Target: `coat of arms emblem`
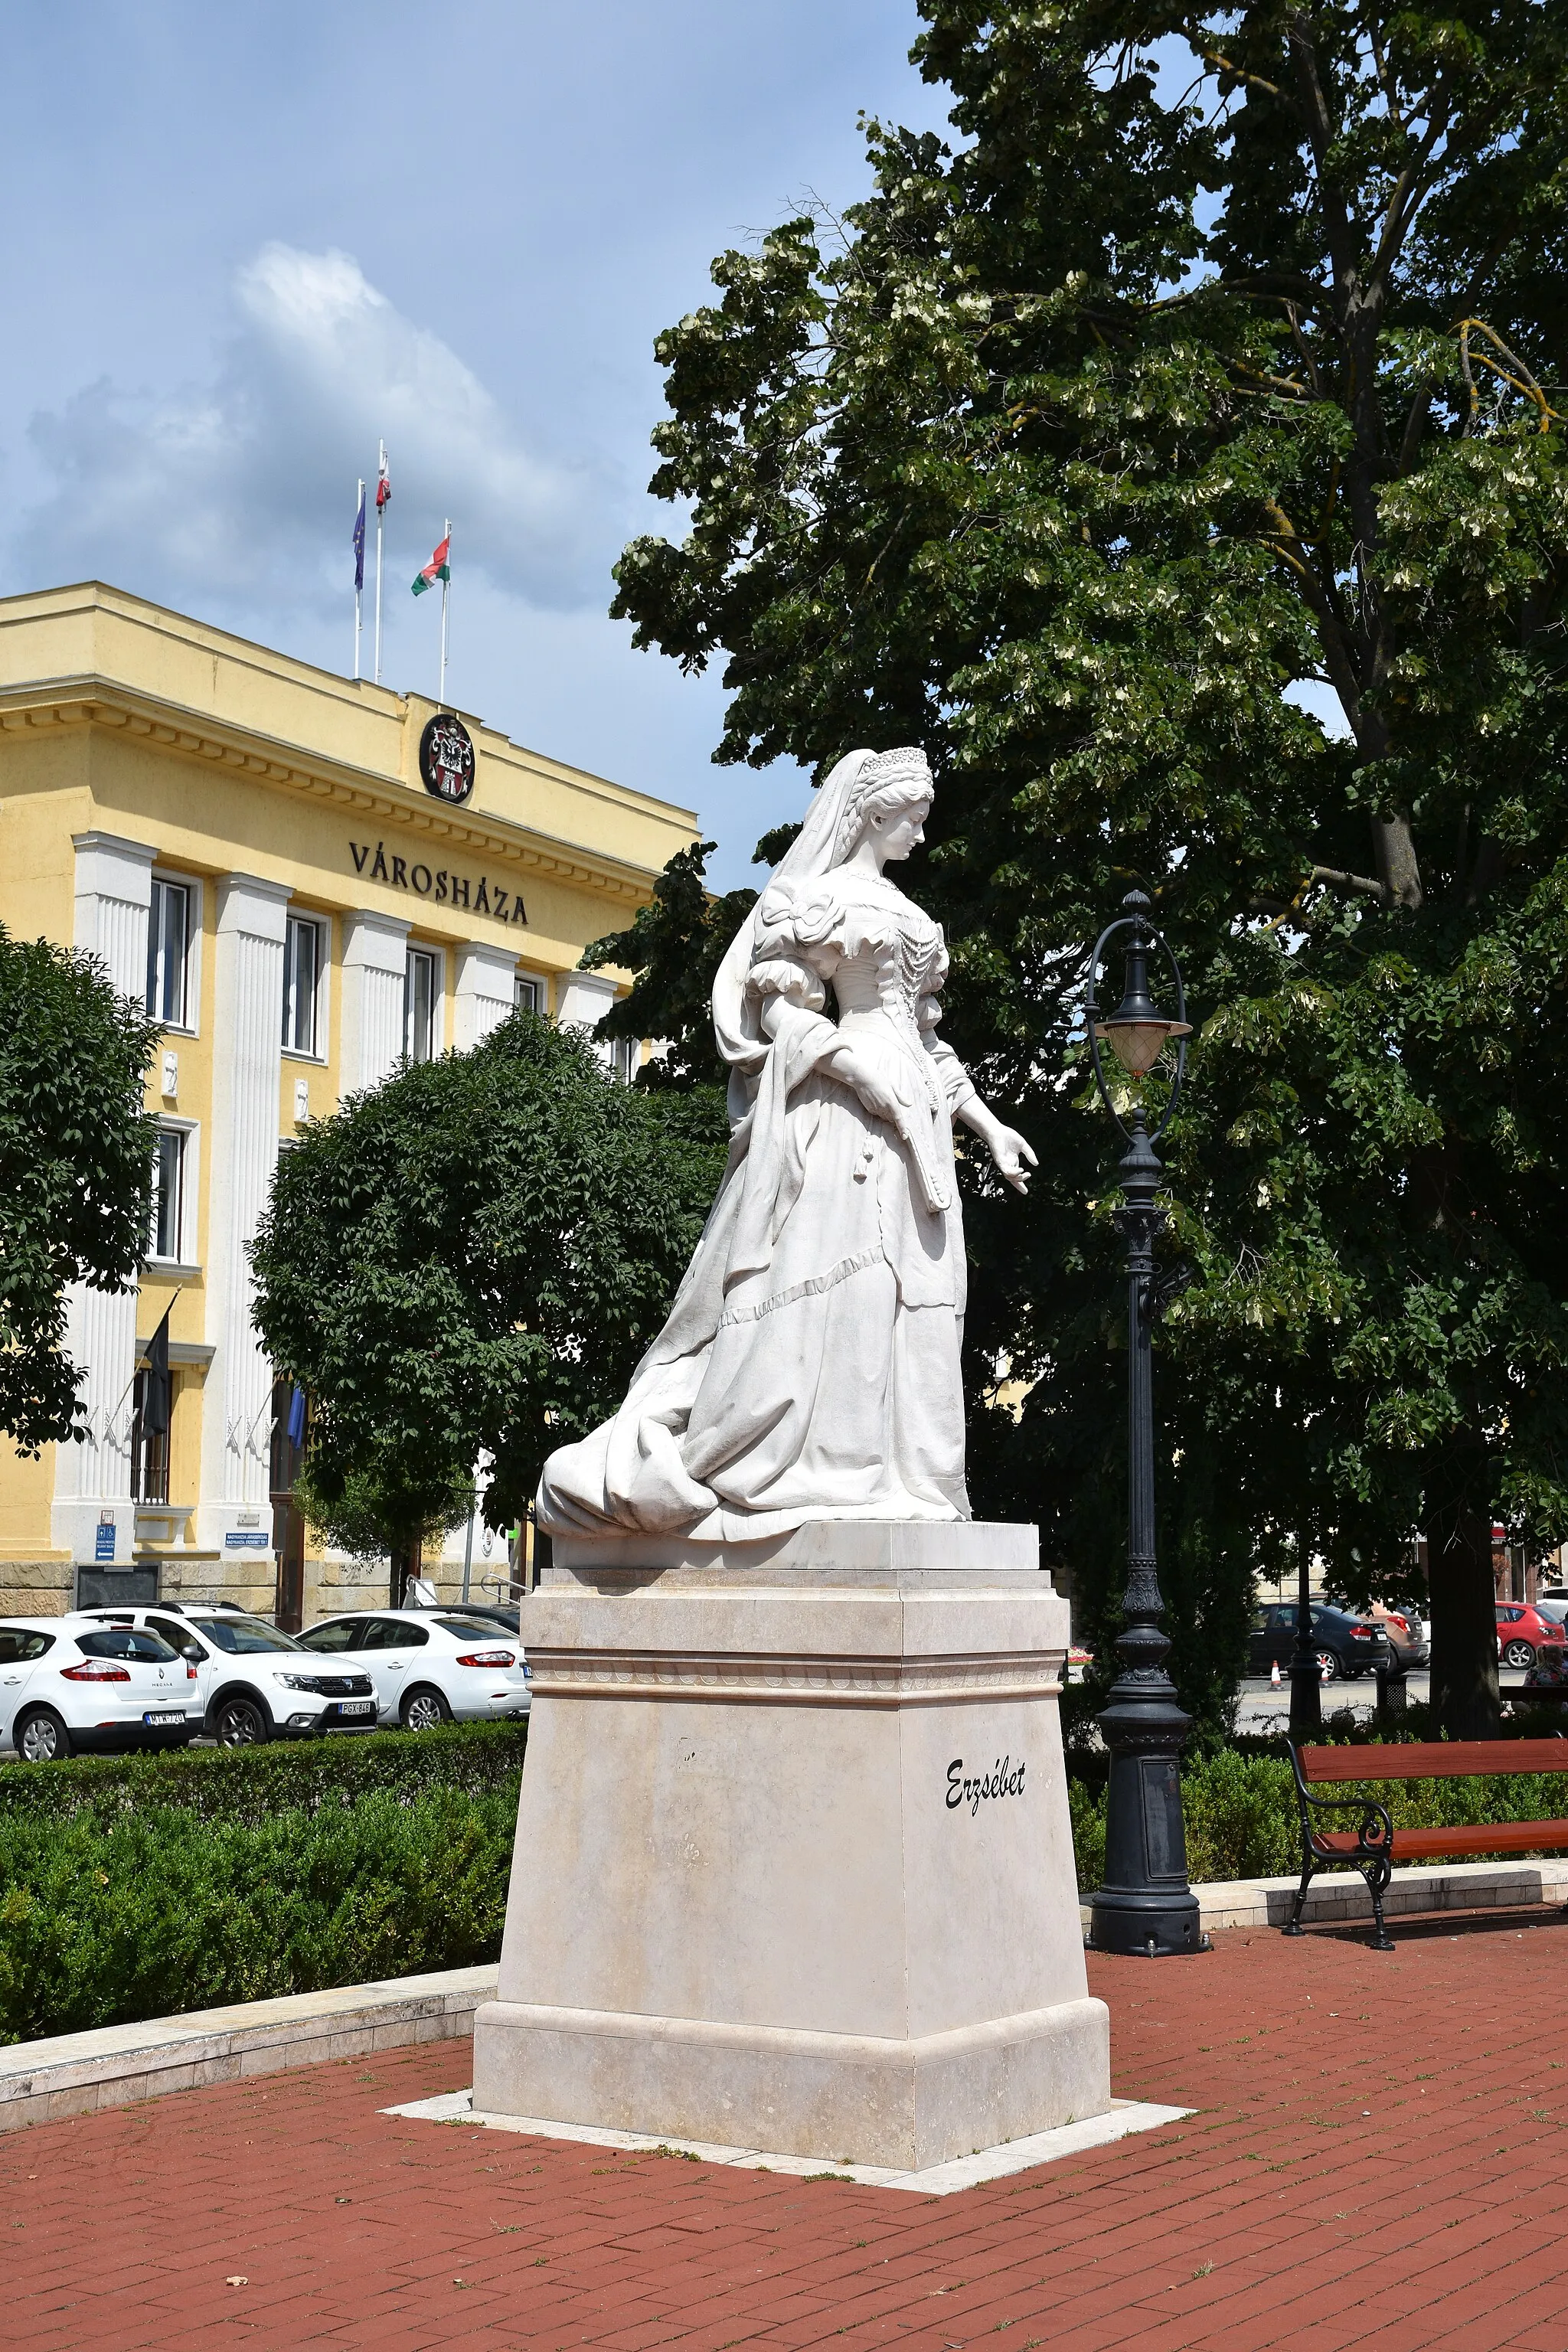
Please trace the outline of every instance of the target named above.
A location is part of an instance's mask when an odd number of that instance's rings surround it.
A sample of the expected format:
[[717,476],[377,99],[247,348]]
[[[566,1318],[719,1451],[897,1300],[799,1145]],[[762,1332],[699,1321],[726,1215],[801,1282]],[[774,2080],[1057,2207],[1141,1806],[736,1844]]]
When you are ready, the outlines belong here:
[[473,791],[477,762],[471,739],[462,721],[451,713],[439,712],[427,720],[419,743],[419,771],[426,789],[433,796],[457,805],[468,801]]

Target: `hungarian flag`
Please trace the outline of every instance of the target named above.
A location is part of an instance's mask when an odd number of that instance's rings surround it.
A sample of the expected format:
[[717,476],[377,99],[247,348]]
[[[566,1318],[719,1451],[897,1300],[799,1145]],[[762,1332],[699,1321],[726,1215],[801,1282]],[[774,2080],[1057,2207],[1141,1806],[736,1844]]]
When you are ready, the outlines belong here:
[[384,441],[379,446],[378,472],[375,498],[375,507],[379,516],[391,499],[391,489],[388,457]]
[[450,536],[449,532],[436,548],[430,560],[416,576],[412,583],[412,593],[417,596],[439,583],[448,583],[450,576],[448,555]]

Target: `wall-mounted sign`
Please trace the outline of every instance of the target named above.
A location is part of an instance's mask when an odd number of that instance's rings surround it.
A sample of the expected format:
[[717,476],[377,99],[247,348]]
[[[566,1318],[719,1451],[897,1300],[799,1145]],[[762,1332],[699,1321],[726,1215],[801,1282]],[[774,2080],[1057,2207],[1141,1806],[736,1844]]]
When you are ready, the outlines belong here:
[[427,793],[456,805],[468,802],[475,783],[476,763],[473,743],[463,722],[453,714],[441,712],[433,716],[426,724],[419,743],[419,771]]
[[95,1529],[95,1546],[94,1558],[97,1562],[113,1562],[116,1553],[116,1528],[113,1519],[100,1521]]
[[265,1533],[254,1533],[244,1531],[230,1531],[226,1534],[225,1544],[226,1549],[270,1549],[270,1538]]
[[503,923],[527,924],[527,914],[521,896],[489,877],[464,876],[395,854],[388,856],[381,841],[373,845],[351,840],[349,844],[356,873],[468,912],[486,915]]

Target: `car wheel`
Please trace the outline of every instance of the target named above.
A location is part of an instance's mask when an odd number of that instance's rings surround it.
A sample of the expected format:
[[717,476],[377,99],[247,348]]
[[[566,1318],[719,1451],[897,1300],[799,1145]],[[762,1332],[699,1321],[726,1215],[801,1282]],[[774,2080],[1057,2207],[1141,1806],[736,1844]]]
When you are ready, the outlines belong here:
[[248,1697],[237,1695],[222,1701],[212,1717],[212,1735],[218,1745],[232,1748],[265,1743],[269,1737],[269,1726],[258,1703]]
[[1526,1670],[1533,1664],[1535,1656],[1533,1646],[1523,1639],[1515,1639],[1506,1645],[1502,1653],[1504,1664],[1516,1670]]
[[400,1717],[404,1728],[414,1731],[422,1731],[437,1727],[451,1719],[451,1710],[442,1694],[432,1685],[419,1685],[405,1694],[401,1705]]
[[14,1728],[14,1743],[19,1759],[27,1762],[62,1760],[72,1754],[70,1736],[62,1719],[51,1709],[38,1706],[24,1715]]
[[1341,1663],[1336,1654],[1328,1650],[1321,1650],[1316,1654],[1321,1680],[1325,1683],[1331,1682],[1340,1677],[1342,1671]]

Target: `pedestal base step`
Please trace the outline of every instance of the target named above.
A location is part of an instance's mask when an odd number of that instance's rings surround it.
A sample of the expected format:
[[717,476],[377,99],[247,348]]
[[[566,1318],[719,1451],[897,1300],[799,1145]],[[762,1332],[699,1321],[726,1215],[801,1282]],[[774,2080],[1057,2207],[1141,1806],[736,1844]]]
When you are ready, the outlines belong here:
[[719,2146],[476,2110],[471,2091],[458,2091],[384,2110],[389,2116],[441,2123],[477,2126],[635,2153],[666,2154],[728,2167],[773,2172],[807,2179],[847,2180],[861,2186],[907,2190],[929,2197],[951,2194],[1116,2142],[1123,2137],[1175,2124],[1194,2110],[1115,2099],[1107,2113],[984,2149],[918,2172],[865,2165],[824,2167],[819,2158]]
[[1079,2119],[1102,2116],[1110,2109],[1109,2013],[1103,2002],[1086,1997],[1034,2011],[907,2040],[495,2001],[475,2017],[475,2102],[481,2111],[726,2145],[763,2140],[775,2150],[820,2162],[913,2172]]

